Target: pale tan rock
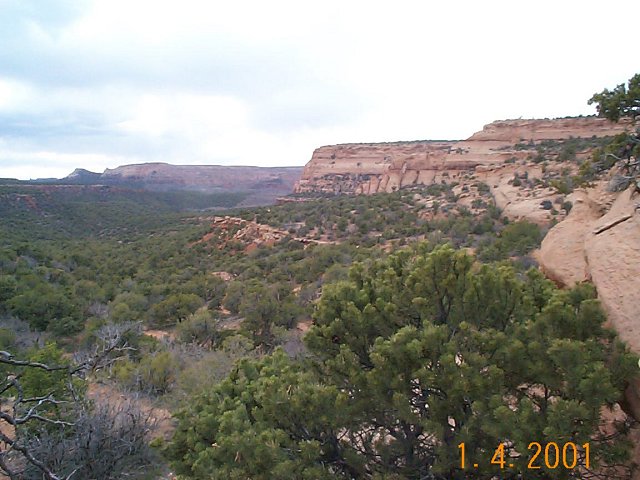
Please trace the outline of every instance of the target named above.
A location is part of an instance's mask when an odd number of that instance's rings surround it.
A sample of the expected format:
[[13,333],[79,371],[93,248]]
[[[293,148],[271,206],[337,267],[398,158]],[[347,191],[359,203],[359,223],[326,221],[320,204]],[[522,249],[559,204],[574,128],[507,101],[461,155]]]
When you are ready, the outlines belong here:
[[217,277],[226,282],[230,282],[231,281],[235,278],[234,275],[228,272],[224,271],[214,271],[216,272],[211,272],[211,275]]
[[640,299],[640,219],[636,205],[639,200],[638,196],[632,194],[633,189],[629,189],[619,195],[609,211],[597,221],[585,236],[585,255],[592,280],[598,291],[599,298],[608,314],[609,320],[622,339],[627,342],[633,351],[640,353],[640,317],[639,313]]
[[536,258],[540,264],[546,276],[559,285],[570,286],[589,279],[590,275],[585,258],[584,241],[586,235],[591,230],[593,225],[601,216],[599,209],[584,191],[577,191],[570,196],[573,206],[567,218],[549,231],[543,241],[540,249],[536,254]]
[[[602,305],[607,314],[608,322],[635,353],[640,353],[640,218],[638,207],[640,196],[634,193],[634,187],[618,194],[606,193],[606,179],[592,189],[575,192],[571,197],[574,206],[567,218],[549,231],[536,257],[546,275],[557,283],[566,286],[571,286],[577,282],[591,280],[595,286]],[[632,384],[625,393],[627,407],[636,418],[640,418],[640,380]]]
[[485,126],[482,131],[476,133],[468,140],[501,141],[511,143],[546,140],[574,137],[606,136],[615,135],[620,132],[620,127],[626,128],[629,123],[614,124],[603,119],[592,117],[536,120],[530,119],[496,121]]
[[426,185],[443,180],[447,182],[459,178],[460,173],[486,172],[510,159],[524,161],[532,152],[515,149],[514,144],[532,141],[557,140],[578,137],[607,136],[619,133],[628,127],[625,123],[615,124],[605,119],[593,117],[549,120],[505,120],[491,123],[465,141],[427,141],[363,144],[346,144],[321,147],[315,150],[295,187],[296,193],[319,192],[331,192],[371,194],[381,192],[391,192],[399,188],[412,185]]

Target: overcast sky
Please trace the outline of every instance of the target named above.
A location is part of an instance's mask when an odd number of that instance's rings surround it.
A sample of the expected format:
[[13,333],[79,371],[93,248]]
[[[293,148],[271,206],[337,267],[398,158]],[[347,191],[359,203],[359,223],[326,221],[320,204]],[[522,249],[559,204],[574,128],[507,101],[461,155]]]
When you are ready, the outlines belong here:
[[123,164],[159,161],[180,164],[304,165],[318,146],[338,143],[430,139],[464,139],[493,119],[553,117],[596,113],[586,102],[594,92],[623,83],[640,70],[637,22],[640,17],[640,1],[489,1],[368,1],[116,0],[0,0],[0,178],[63,177],[78,167],[100,172]]

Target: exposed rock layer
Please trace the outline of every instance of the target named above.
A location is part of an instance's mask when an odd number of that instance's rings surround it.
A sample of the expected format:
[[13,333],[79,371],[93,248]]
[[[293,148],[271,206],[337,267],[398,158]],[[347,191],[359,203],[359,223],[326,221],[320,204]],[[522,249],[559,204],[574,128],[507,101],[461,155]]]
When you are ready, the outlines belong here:
[[465,141],[425,141],[367,144],[347,144],[321,147],[315,150],[295,188],[296,193],[323,192],[366,194],[381,192],[390,192],[407,185],[428,184],[457,177],[461,172],[474,170],[478,166],[501,164],[510,159],[524,159],[530,153],[516,148],[517,143],[538,142],[544,140],[557,140],[579,137],[587,138],[614,135],[625,130],[626,124],[613,124],[605,119],[592,117],[548,120],[510,120],[491,123]]

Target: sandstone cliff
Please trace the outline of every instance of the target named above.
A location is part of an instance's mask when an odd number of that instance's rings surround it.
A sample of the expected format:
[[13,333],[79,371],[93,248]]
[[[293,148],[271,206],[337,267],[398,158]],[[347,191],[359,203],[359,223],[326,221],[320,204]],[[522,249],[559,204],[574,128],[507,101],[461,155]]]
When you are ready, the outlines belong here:
[[604,119],[593,117],[574,118],[547,120],[510,120],[491,123],[465,141],[425,141],[367,144],[347,144],[321,147],[316,150],[295,187],[296,193],[308,193],[312,192],[368,194],[382,192],[390,192],[408,185],[425,185],[459,177],[462,172],[472,171],[478,166],[498,165],[510,160],[523,160],[532,153],[522,148],[523,144],[548,140],[556,140],[610,136],[621,132],[626,128],[626,124],[614,124]]

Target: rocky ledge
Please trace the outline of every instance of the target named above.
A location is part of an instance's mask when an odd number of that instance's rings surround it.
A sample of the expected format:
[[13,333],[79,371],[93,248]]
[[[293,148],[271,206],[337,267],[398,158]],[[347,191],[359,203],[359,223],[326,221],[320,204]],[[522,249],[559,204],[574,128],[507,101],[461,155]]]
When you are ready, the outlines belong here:
[[409,185],[424,185],[456,178],[463,172],[474,171],[476,167],[502,164],[510,159],[523,160],[531,153],[520,147],[529,143],[547,140],[563,140],[571,138],[589,138],[615,135],[625,130],[626,124],[614,124],[605,119],[594,117],[579,117],[548,120],[510,120],[493,122],[464,141],[425,141],[337,145],[321,147],[315,150],[311,159],[305,167],[301,178],[295,185],[295,193],[328,193],[371,194],[381,192],[390,192]]

